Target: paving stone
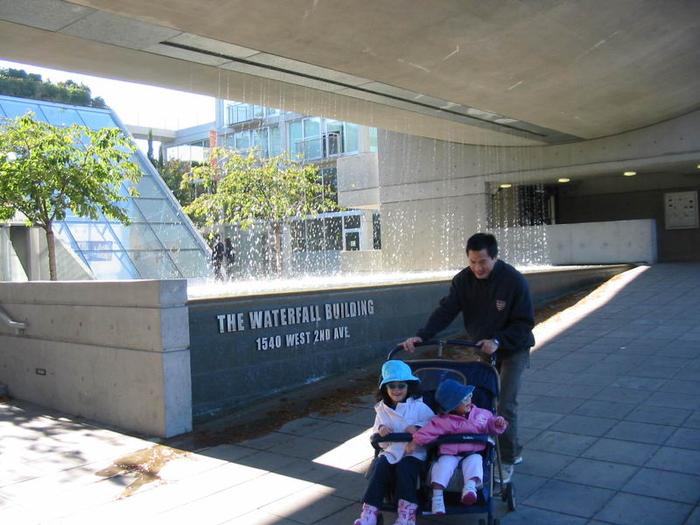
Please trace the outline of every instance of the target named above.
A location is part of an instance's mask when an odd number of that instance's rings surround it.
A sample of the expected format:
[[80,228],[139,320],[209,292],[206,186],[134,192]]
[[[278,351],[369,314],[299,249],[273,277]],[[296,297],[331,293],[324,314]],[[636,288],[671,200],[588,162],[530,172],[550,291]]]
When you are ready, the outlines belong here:
[[610,490],[555,480],[550,480],[524,501],[525,504],[549,510],[587,518],[594,517],[613,496],[615,492]]
[[246,466],[265,471],[277,471],[294,462],[297,458],[290,456],[267,451],[259,451],[251,455],[240,458],[236,460],[236,464]]
[[628,375],[616,378],[616,380],[610,386],[617,387],[626,388],[649,391],[655,391],[660,389],[665,385],[666,381],[665,379],[661,379],[650,377],[640,377],[638,371],[634,371],[634,375]]
[[634,465],[644,465],[659,449],[658,445],[647,444],[603,438],[600,439],[586,451],[582,453],[583,457],[605,461],[615,462]]
[[241,442],[238,445],[258,450],[267,450],[284,446],[289,439],[290,439],[288,434],[277,432],[272,432],[263,436]]
[[575,375],[571,382],[572,384],[595,385],[603,387],[609,386],[615,381],[616,377],[614,374],[601,374],[581,373]]
[[595,417],[575,415],[568,415],[563,418],[552,425],[551,429],[575,434],[598,437],[605,435],[611,428],[618,424],[617,420]]
[[628,421],[623,421],[618,423],[607,433],[606,437],[616,439],[646,443],[664,444],[669,437],[674,431],[674,427]]
[[326,415],[314,415],[317,417],[331,421],[335,421],[355,424],[370,427],[374,420],[376,414],[373,408],[367,408],[363,409],[357,409]]
[[668,447],[665,447],[658,450],[654,456],[649,461],[647,465],[649,467],[697,475],[700,471],[700,451]]
[[613,419],[623,419],[625,416],[633,411],[637,405],[633,403],[619,403],[606,401],[592,400],[588,400],[573,411],[573,414],[588,416],[599,416],[603,414],[607,417]]
[[694,410],[700,409],[700,394],[696,395],[690,394],[688,393],[684,394],[672,392],[656,392],[647,399],[648,405],[675,408],[682,408]]
[[[700,392],[700,381],[683,380],[673,379],[665,382],[663,386],[663,391],[669,393],[679,393],[683,394],[696,392],[694,393]],[[700,354],[700,351],[697,352]]]
[[298,525],[299,522],[287,519],[260,511],[257,510],[221,523],[220,525]]
[[225,444],[212,447],[199,451],[200,455],[216,459],[227,461],[235,461],[244,457],[256,454],[258,450],[233,444]]
[[542,432],[540,429],[529,427],[524,426],[520,425],[518,431],[518,436],[520,443],[524,446],[528,445],[530,441],[534,439]]
[[536,410],[528,406],[527,409],[519,411],[519,425],[539,429],[544,429],[548,428],[557,421],[562,418],[562,415],[543,411]]
[[700,500],[700,477],[654,469],[643,468],[623,487],[623,491],[651,497],[666,499],[696,505]]
[[528,450],[526,460],[521,464],[515,467],[516,476],[521,472],[526,474],[548,478],[552,477],[568,464],[575,459],[570,456],[548,452],[533,450]]
[[514,482],[516,499],[516,503],[523,501],[548,481],[548,478],[526,474],[519,471],[517,474],[517,478],[514,478]]
[[575,398],[565,398],[541,395],[527,406],[530,409],[544,412],[548,412],[565,415],[569,414],[581,405],[587,401]]
[[307,436],[338,443],[342,443],[359,435],[364,433],[367,429],[369,425],[362,425],[340,422],[331,422],[325,427]]
[[579,458],[575,460],[556,475],[555,477],[560,480],[589,485],[603,488],[616,489],[622,488],[638,470],[638,467],[616,463]]
[[657,423],[661,421],[668,425],[679,426],[691,415],[691,410],[649,406],[645,405],[637,408],[624,417],[625,420],[648,423]]
[[540,433],[537,438],[533,439],[527,444],[527,448],[544,451],[554,451],[558,453],[576,456],[588,448],[597,441],[595,437],[573,434],[562,432],[545,430]]
[[360,501],[367,487],[368,480],[364,475],[356,472],[344,471],[336,471],[334,474],[323,481],[324,485],[335,488],[334,495],[340,497],[354,501]]
[[633,403],[641,403],[648,399],[651,395],[651,392],[644,390],[611,386],[609,386],[594,395],[592,398],[607,401]]
[[299,436],[312,435],[317,433],[331,424],[328,420],[309,417],[305,417],[291,421],[282,426],[279,430],[280,433],[290,434]]
[[684,525],[700,525],[700,507],[696,507],[693,511]]
[[554,384],[547,395],[568,398],[590,399],[596,392],[598,392],[604,387],[600,385],[576,384]]
[[269,504],[259,509],[264,512],[292,520],[292,521],[307,524],[312,524],[345,508],[352,506],[353,502],[346,499],[340,498],[332,495],[333,488],[315,485]]
[[683,427],[700,429],[700,411],[693,411],[689,417],[684,421],[682,425]]
[[516,512],[510,513],[500,521],[505,525],[531,525],[536,524],[559,525],[583,525],[589,522],[584,518],[576,517],[529,506],[519,503]]
[[683,525],[693,508],[689,505],[655,498],[623,493],[618,493],[594,518],[619,525]]
[[700,450],[700,436],[697,430],[693,429],[680,428],[676,430],[672,436],[669,439],[666,444],[673,447]]

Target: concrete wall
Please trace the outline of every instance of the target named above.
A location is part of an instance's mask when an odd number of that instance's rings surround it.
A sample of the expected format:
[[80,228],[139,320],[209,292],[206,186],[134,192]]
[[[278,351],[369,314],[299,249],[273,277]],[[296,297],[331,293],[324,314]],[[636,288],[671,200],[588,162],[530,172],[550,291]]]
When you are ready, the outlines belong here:
[[[655,219],[658,225],[659,260],[697,260],[700,250],[699,231],[665,231],[660,213],[662,187],[670,190],[680,186],[668,180],[682,176],[672,166],[696,166],[700,153],[700,110],[655,125],[613,136],[582,142],[552,146],[500,147],[469,145],[379,131],[378,178],[382,219],[382,243],[385,269],[413,270],[457,268],[462,264],[464,243],[473,232],[490,229],[491,193],[499,183],[524,184],[556,184],[559,177],[572,178],[572,184],[561,187],[563,192],[573,192],[559,201],[557,222],[593,222],[638,219]],[[619,184],[627,184],[618,190],[607,190],[603,180],[615,172]],[[363,178],[359,178],[349,197],[372,189],[372,182],[362,189]],[[652,190],[645,178],[657,174],[665,180]],[[631,167],[639,172],[639,176],[624,180],[620,174]],[[346,172],[344,164],[339,164],[339,179],[357,172],[356,166]],[[540,254],[534,250],[528,257],[536,260]],[[700,186],[695,175],[694,187]]]
[[348,208],[378,208],[380,203],[378,168],[378,154],[374,152],[366,152],[355,155],[351,155],[338,158],[337,163],[338,177],[338,197],[339,205]]
[[[493,231],[502,247],[499,254],[503,259],[513,264],[520,265],[534,264],[561,265],[636,263],[644,262],[650,264],[657,261],[656,222],[652,219],[619,221],[548,225],[534,227],[499,229]],[[537,260],[529,259],[534,253]]]
[[583,180],[560,189],[558,200],[558,214],[559,222],[566,223],[620,219],[653,219],[656,224],[656,234],[658,241],[658,260],[662,262],[679,261],[700,261],[700,228],[680,229],[667,229],[665,221],[664,206],[664,193],[670,192],[694,190],[700,192],[700,170],[684,174],[645,174],[630,178],[616,177],[605,177],[592,180]]
[[186,300],[186,280],[121,281],[0,283],[0,305],[13,320],[28,324],[25,334],[19,335],[0,323],[0,383],[7,384],[11,396],[144,434],[170,436],[191,430],[191,386],[189,340]]
[[[383,356],[399,342],[423,325],[441,297],[448,292],[449,280],[440,281],[301,293],[284,293],[245,297],[195,300],[189,302],[192,368],[193,414],[195,420],[211,418],[234,410],[238,406],[368,363]],[[577,270],[555,270],[543,272],[525,273],[537,305],[576,289],[600,281],[625,270],[628,266],[621,265]],[[336,317],[327,317],[327,306],[363,302],[372,302],[372,313]],[[310,317],[298,321],[299,313],[291,324],[288,316],[282,324],[279,310],[306,308]],[[269,326],[256,327],[251,324],[251,314],[256,312],[270,322]],[[453,334],[464,330],[460,316],[443,334]],[[317,306],[319,315],[312,313]]]
[[0,281],[26,281],[27,277],[11,241],[9,226],[0,226]]

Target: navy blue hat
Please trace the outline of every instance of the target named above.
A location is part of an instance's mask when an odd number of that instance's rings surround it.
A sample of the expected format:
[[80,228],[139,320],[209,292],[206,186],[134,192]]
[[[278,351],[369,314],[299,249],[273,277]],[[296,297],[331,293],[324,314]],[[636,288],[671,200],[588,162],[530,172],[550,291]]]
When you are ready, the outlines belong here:
[[463,399],[472,394],[474,390],[474,386],[470,385],[464,385],[453,379],[447,379],[440,384],[435,394],[435,399],[444,412],[449,412],[455,409],[461,403]]

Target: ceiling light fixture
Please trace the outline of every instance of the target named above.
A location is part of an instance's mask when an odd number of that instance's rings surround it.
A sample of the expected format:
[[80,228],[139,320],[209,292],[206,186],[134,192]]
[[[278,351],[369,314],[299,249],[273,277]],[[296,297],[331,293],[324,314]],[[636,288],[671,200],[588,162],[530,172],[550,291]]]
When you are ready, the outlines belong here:
[[559,178],[558,181],[560,183],[566,183],[570,182],[571,179],[569,178]]
[[623,176],[629,177],[637,175],[637,172],[635,171],[625,171],[623,174]]
[[499,188],[505,189],[513,187],[511,186],[513,185],[509,183],[499,184]]

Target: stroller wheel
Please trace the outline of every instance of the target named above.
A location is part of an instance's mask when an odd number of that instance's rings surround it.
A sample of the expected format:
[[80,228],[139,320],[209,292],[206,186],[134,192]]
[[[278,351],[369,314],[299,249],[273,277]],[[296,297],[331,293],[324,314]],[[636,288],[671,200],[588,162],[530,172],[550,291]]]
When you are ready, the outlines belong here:
[[377,525],[383,525],[384,523],[384,521],[383,514],[380,512],[377,517]]

